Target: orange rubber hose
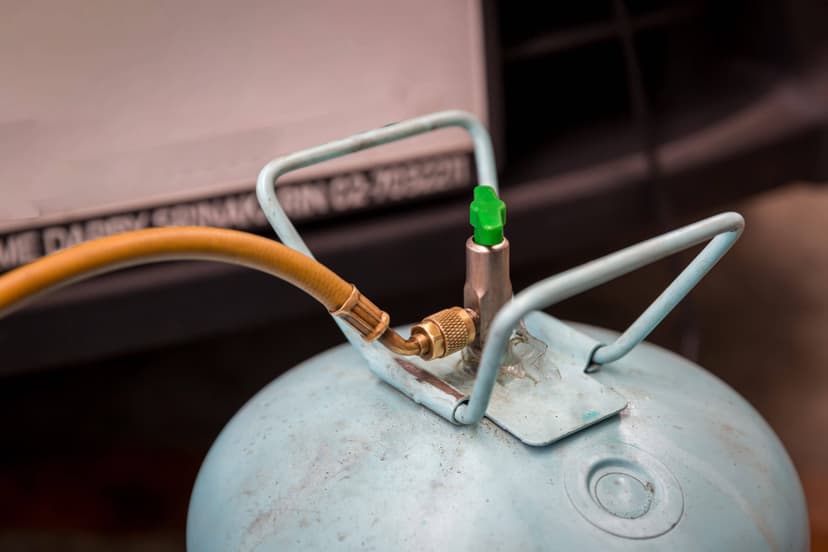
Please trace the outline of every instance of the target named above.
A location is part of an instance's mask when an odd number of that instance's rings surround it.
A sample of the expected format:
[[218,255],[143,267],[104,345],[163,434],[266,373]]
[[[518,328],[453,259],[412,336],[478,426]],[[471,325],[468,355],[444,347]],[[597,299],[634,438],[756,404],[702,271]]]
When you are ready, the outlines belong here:
[[0,319],[34,298],[74,282],[119,269],[142,264],[164,261],[193,260],[216,261],[244,266],[270,274],[286,281],[311,295],[331,312],[345,303],[352,291],[352,285],[323,265],[305,255],[272,240],[240,231],[203,227],[171,227],[133,231],[90,241],[54,253],[0,276]]

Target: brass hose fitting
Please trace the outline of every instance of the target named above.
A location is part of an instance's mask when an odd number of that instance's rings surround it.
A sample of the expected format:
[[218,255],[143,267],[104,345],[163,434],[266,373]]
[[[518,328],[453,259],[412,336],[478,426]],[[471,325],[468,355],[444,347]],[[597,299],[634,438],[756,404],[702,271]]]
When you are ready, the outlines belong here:
[[460,307],[453,307],[438,312],[427,317],[412,328],[410,338],[406,340],[392,330],[386,331],[380,338],[380,342],[395,354],[407,356],[418,356],[426,360],[430,360],[445,357],[463,349],[475,340],[477,333],[477,316],[474,311]]
[[390,317],[360,293],[356,287],[352,286],[351,294],[342,306],[330,313],[335,316],[340,317],[359,332],[367,342],[379,338],[380,342],[395,354],[409,356],[419,356],[426,360],[445,357],[463,349],[474,341],[477,335],[476,321],[478,317],[474,311],[460,307],[454,307],[440,311],[427,317],[412,328],[410,338],[406,340],[389,328]]
[[476,314],[471,310],[460,307],[454,307],[437,312],[427,317],[411,329],[411,336],[424,345],[419,354],[421,358],[428,360],[445,357],[463,349],[475,340],[476,334]]
[[427,345],[424,339],[420,335],[420,339],[416,336],[412,336],[407,340],[393,330],[388,330],[380,337],[379,341],[394,354],[405,356],[420,356],[421,352],[426,349]]
[[356,286],[352,285],[349,297],[338,309],[330,311],[332,315],[341,318],[360,333],[366,341],[371,341],[387,333],[390,321],[390,316],[361,294]]

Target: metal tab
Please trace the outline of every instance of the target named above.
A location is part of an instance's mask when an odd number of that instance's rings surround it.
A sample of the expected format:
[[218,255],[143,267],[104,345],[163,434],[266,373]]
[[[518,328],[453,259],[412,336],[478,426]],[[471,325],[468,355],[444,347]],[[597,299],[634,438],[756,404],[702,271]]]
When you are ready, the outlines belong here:
[[[485,416],[526,444],[533,446],[544,446],[612,416],[626,407],[626,399],[584,372],[592,352],[600,343],[554,318],[535,311],[524,319],[528,332],[547,344],[548,348],[533,367],[528,367],[523,376],[501,374],[495,384]],[[474,381],[472,376],[458,377],[462,372],[444,375],[447,381],[466,394],[470,394]]]
[[[592,352],[600,343],[556,319],[535,311],[526,317],[525,324],[528,331],[549,347],[521,375],[503,373],[495,384],[485,416],[528,446],[544,446],[610,417],[626,407],[626,399],[584,372]],[[428,362],[407,358],[388,359],[384,351],[364,343],[358,345],[374,373],[401,392],[453,422],[451,408],[456,408],[467,401],[476,376],[465,369],[459,354]]]
[[537,311],[526,317],[525,322],[529,332],[550,346],[540,361],[540,377],[535,381],[530,377],[514,378],[496,383],[486,417],[527,444],[534,446],[544,446],[610,417],[624,409],[628,403],[625,398],[584,372],[588,364],[591,353],[599,343],[558,320]]

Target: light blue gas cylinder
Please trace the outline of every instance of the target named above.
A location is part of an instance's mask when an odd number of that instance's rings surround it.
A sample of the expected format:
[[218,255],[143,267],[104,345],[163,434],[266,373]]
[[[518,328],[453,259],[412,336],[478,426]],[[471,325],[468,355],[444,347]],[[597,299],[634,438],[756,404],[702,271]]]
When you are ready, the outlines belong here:
[[[759,414],[733,390],[703,368],[642,340],[716,263],[740,235],[744,222],[738,214],[727,212],[630,247],[529,286],[499,308],[487,328],[482,356],[470,360],[459,353],[432,361],[398,357],[337,320],[349,341],[291,369],[253,397],[223,430],[206,457],[193,490],[187,524],[187,546],[191,552],[297,550],[491,551],[534,550],[806,551],[809,545],[807,509],[798,476],[780,441]],[[677,251],[710,240],[700,253],[623,334],[589,326],[563,322],[539,310]],[[307,254],[311,254],[284,214],[273,188],[279,174],[314,162],[444,126],[459,125],[472,132],[480,181],[497,189],[487,134],[470,115],[444,112],[390,126],[276,160],[261,172],[258,191],[261,205],[283,242]]]
[[[715,376],[679,356],[649,344],[642,344],[621,360],[602,367],[593,377],[626,397],[629,404],[618,415],[545,447],[530,447],[486,419],[474,426],[455,426],[372,376],[360,354],[346,344],[306,361],[273,382],[247,403],[222,432],[203,463],[192,497],[187,529],[189,551],[362,549],[369,550],[715,550],[719,551],[808,550],[808,526],[805,502],[797,474],[778,438],[750,405]],[[600,340],[613,340],[612,332],[579,325],[576,329]],[[529,317],[534,332],[551,322],[545,314]]]

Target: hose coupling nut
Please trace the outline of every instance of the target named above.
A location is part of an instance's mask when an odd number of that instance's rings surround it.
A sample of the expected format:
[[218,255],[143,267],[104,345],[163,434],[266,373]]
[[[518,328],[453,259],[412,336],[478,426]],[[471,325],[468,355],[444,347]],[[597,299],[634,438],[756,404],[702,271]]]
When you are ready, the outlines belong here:
[[372,341],[385,333],[389,326],[390,316],[361,294],[356,286],[352,285],[352,290],[347,300],[337,309],[329,312],[334,316],[341,318],[360,333],[366,341]]
[[463,349],[475,340],[477,333],[477,315],[473,310],[460,307],[453,307],[438,312],[427,317],[421,322],[412,328],[410,336],[421,344],[420,357],[426,360],[445,357]]

